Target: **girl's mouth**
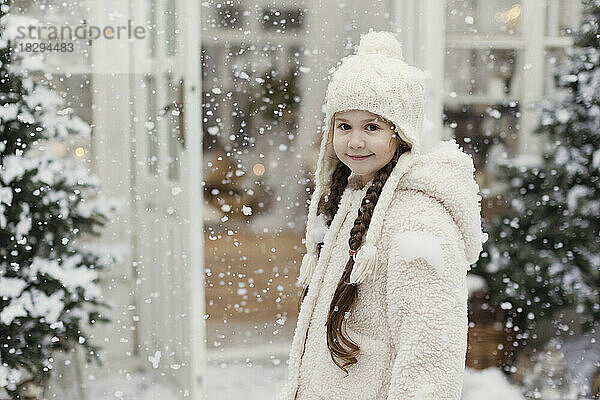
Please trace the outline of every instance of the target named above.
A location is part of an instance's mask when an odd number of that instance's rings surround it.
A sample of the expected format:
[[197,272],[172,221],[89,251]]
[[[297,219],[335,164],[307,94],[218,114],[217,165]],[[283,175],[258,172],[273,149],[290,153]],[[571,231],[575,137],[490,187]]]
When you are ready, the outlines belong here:
[[372,153],[371,155],[363,156],[349,156],[351,159],[356,160],[363,160],[373,155]]

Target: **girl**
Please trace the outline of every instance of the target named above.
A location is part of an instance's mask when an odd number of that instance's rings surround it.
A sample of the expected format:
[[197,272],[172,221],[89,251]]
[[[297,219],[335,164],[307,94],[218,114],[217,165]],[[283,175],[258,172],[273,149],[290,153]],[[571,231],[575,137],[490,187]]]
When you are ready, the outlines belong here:
[[481,229],[479,188],[473,177],[474,169],[471,157],[461,151],[453,141],[443,142],[426,154],[421,148],[424,101],[422,71],[403,62],[400,45],[391,32],[370,32],[362,36],[357,54],[344,58],[327,87],[325,127],[315,178],[315,189],[309,209],[306,240],[307,253],[303,258],[298,283],[305,288],[290,354],[288,381],[280,395],[281,400],[358,399],[460,399],[465,361],[468,323],[466,273],[479,257],[485,237]]

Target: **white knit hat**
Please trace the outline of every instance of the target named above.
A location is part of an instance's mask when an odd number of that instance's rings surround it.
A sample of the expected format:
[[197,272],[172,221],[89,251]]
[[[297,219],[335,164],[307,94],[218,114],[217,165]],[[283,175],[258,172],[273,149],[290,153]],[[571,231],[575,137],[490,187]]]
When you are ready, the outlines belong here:
[[315,176],[315,187],[309,207],[306,234],[306,244],[307,252],[303,258],[298,279],[298,286],[308,286],[317,264],[317,244],[315,238],[311,233],[318,229],[317,212],[319,200],[330,187],[332,174],[338,160],[333,149],[332,117],[336,112],[356,109],[368,111],[383,117],[393,123],[400,138],[411,146],[411,150],[402,154],[384,186],[374,210],[370,224],[362,245],[355,256],[355,262],[350,278],[350,283],[361,283],[374,272],[377,262],[377,248],[383,224],[383,220],[399,181],[420,152],[420,138],[424,117],[424,86],[427,75],[421,70],[405,63],[402,59],[402,48],[392,32],[370,32],[362,35],[357,53],[343,58],[339,67],[331,76],[326,95],[326,114],[323,127],[324,131]]

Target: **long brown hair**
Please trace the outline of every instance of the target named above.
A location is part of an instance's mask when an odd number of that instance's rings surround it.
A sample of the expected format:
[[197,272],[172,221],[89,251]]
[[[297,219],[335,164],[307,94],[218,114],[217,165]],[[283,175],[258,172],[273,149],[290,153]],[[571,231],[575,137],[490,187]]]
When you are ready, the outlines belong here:
[[[347,366],[357,363],[357,356],[360,350],[359,346],[349,338],[346,329],[347,318],[346,313],[350,311],[356,300],[357,294],[357,285],[349,284],[349,280],[354,264],[354,259],[350,255],[331,302],[327,320],[327,341],[332,360],[338,367],[348,374]],[[391,160],[375,174],[373,181],[362,200],[354,225],[350,232],[349,244],[350,250],[358,250],[362,243],[370,224],[373,212],[384,185],[395,166],[400,156],[411,148],[401,140]],[[351,172],[350,168],[339,160],[332,174],[331,183],[328,194],[324,193],[320,199],[317,214],[324,214],[329,227],[339,208],[339,204],[343,193],[348,183],[348,178]],[[306,296],[309,289],[307,285],[300,298],[299,306]],[[317,244],[318,257],[324,242]]]

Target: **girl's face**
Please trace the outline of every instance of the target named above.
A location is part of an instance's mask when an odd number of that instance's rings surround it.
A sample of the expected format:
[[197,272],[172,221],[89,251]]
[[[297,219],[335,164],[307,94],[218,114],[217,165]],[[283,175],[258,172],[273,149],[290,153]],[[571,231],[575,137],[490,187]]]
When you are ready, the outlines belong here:
[[361,110],[352,110],[333,114],[334,122],[333,147],[337,157],[355,174],[363,177],[364,184],[374,177],[375,173],[391,160],[399,144],[400,140],[395,132],[392,124],[376,114]]

